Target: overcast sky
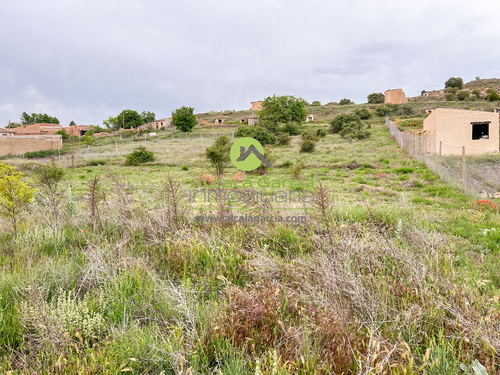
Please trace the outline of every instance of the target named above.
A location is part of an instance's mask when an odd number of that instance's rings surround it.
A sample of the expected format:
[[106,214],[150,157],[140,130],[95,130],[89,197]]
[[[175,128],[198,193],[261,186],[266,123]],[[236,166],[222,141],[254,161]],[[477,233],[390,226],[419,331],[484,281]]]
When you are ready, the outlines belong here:
[[417,96],[423,90],[441,89],[450,76],[461,76],[466,82],[476,78],[500,78],[499,20],[500,0],[477,0],[473,2],[456,0],[185,0],[20,0],[14,1],[0,0],[0,126],[19,119],[22,112],[39,112],[58,117],[64,126],[71,122],[102,125],[102,121],[124,109],[153,111],[157,118],[169,117],[172,111],[183,105],[194,107],[196,112],[250,109],[250,102],[276,94],[300,96],[309,101],[320,100],[323,104],[347,97],[358,103],[366,102],[368,94],[402,87],[408,96]]

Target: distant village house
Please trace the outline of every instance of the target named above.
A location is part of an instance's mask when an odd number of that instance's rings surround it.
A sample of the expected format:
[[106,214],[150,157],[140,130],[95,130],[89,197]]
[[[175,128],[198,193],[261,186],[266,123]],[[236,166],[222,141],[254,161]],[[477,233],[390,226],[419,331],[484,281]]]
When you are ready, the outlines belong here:
[[20,127],[14,128],[11,130],[17,135],[49,135],[54,134],[59,131],[64,130],[62,126],[58,124],[39,124],[35,123],[37,124],[32,124]]
[[251,103],[251,109],[255,111],[259,111],[263,109],[262,108],[263,101],[255,101]]

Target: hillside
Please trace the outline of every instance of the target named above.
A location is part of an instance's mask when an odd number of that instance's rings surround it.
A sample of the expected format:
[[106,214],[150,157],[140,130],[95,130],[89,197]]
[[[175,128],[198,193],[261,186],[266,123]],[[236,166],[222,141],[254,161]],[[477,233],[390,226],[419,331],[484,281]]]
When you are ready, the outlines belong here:
[[[74,145],[59,161],[65,172],[58,195],[63,197],[57,218],[53,216],[51,206],[38,198],[24,218],[17,238],[3,222],[0,243],[0,326],[1,370],[23,373],[142,373],[303,374],[420,373],[453,374],[480,362],[491,375],[500,371],[500,277],[500,218],[497,209],[479,204],[443,182],[422,163],[409,157],[391,138],[382,117],[371,116],[371,138],[354,142],[331,133],[320,139],[313,153],[299,153],[301,136],[293,136],[289,146],[274,146],[266,153],[275,167],[260,174],[240,172],[229,164],[223,176],[232,181],[247,179],[255,183],[263,177],[271,180],[314,179],[318,200],[315,204],[193,205],[186,201],[195,179],[214,173],[204,154],[218,134],[232,135],[234,128],[207,129],[199,126],[190,134],[166,134],[150,139],[99,140],[89,149]],[[229,223],[199,221],[200,217],[240,215],[306,219],[301,224],[289,222]],[[141,144],[154,152],[156,160],[138,167],[124,167],[125,155]],[[6,159],[26,174],[25,182],[47,192],[34,179],[34,168],[47,160],[34,160]],[[323,120],[358,106],[326,106],[312,108]],[[327,122],[304,125],[308,130],[328,129]],[[227,113],[228,118],[237,119],[244,113]]]

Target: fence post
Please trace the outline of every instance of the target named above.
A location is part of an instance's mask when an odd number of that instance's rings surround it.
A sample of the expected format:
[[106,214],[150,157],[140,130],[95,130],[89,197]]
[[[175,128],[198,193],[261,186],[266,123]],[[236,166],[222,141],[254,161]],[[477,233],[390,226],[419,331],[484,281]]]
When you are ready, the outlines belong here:
[[441,172],[442,156],[442,141],[440,141],[439,144],[439,157],[438,170],[438,174],[440,178],[441,176]]
[[462,146],[462,176],[463,192],[466,193],[467,184],[466,177],[466,165],[465,150],[465,146]]

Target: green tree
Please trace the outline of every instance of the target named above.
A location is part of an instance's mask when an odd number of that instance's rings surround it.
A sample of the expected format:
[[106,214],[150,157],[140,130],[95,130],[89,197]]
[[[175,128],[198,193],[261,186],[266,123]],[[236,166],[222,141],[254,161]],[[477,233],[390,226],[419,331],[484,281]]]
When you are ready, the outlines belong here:
[[319,101],[314,101],[310,104],[313,106],[321,106],[321,102]]
[[91,145],[95,143],[95,139],[93,135],[93,132],[89,131],[81,138],[81,143],[85,145]]
[[191,132],[194,127],[197,123],[197,119],[194,113],[194,108],[184,106],[176,110],[172,114],[172,124],[179,130],[186,132]]
[[109,117],[108,120],[103,121],[103,124],[108,128],[118,129],[122,128],[127,129],[136,128],[144,124],[144,120],[138,112],[134,110],[123,110],[118,116],[114,117]]
[[23,173],[17,171],[15,167],[1,163],[0,164],[0,214],[10,221],[14,232],[17,236],[20,216],[27,206],[32,200],[35,194],[35,190],[30,187],[29,185],[22,181]]
[[156,118],[155,115],[155,113],[148,111],[142,111],[140,115],[144,122],[145,123],[147,123],[154,122]]
[[463,88],[463,79],[460,77],[450,77],[445,83],[445,88],[456,88],[460,90]]
[[62,137],[62,141],[63,139],[65,141],[69,139],[69,135],[67,134],[65,130],[60,130],[55,133],[55,134],[63,136]]
[[31,113],[31,115],[30,115],[25,112],[23,112],[20,118],[21,123],[22,125],[26,125],[36,123],[55,124],[59,124],[59,120],[55,117],[50,116],[46,114],[36,113]]
[[460,101],[468,100],[470,96],[470,95],[469,91],[465,90],[459,90],[456,95],[457,99]]
[[284,96],[279,96],[273,95],[272,97],[268,97],[263,101],[262,108],[259,114],[261,123],[266,124],[288,123],[293,122],[300,123],[304,122],[308,112],[306,109],[306,101],[303,99],[288,95]]
[[384,103],[385,101],[385,95],[382,93],[372,93],[368,95],[367,100],[368,98],[368,103],[373,104],[377,104]]
[[227,166],[230,161],[230,150],[232,144],[229,137],[225,136],[221,136],[216,139],[214,144],[210,147],[206,149],[206,156],[216,170],[217,175],[222,175],[226,166]]
[[21,123],[11,122],[9,121],[8,125],[5,127],[8,129],[13,128],[17,128],[22,126],[22,124]]
[[481,98],[481,91],[478,89],[474,89],[472,92],[472,96],[473,94],[476,98],[474,99],[478,99]]
[[340,114],[333,118],[330,123],[332,133],[336,134],[340,133],[345,125],[350,123],[353,122],[357,123],[361,123],[360,117],[355,114]]
[[353,104],[355,103],[351,101],[351,100],[347,98],[344,98],[339,101],[340,106],[341,105],[348,105]]
[[69,124],[69,126],[73,126],[77,124],[73,121],[72,120]]
[[496,101],[500,101],[500,96],[494,89],[488,96],[488,100],[491,102]]
[[368,119],[371,117],[371,113],[365,108],[358,108],[354,113],[361,119]]

